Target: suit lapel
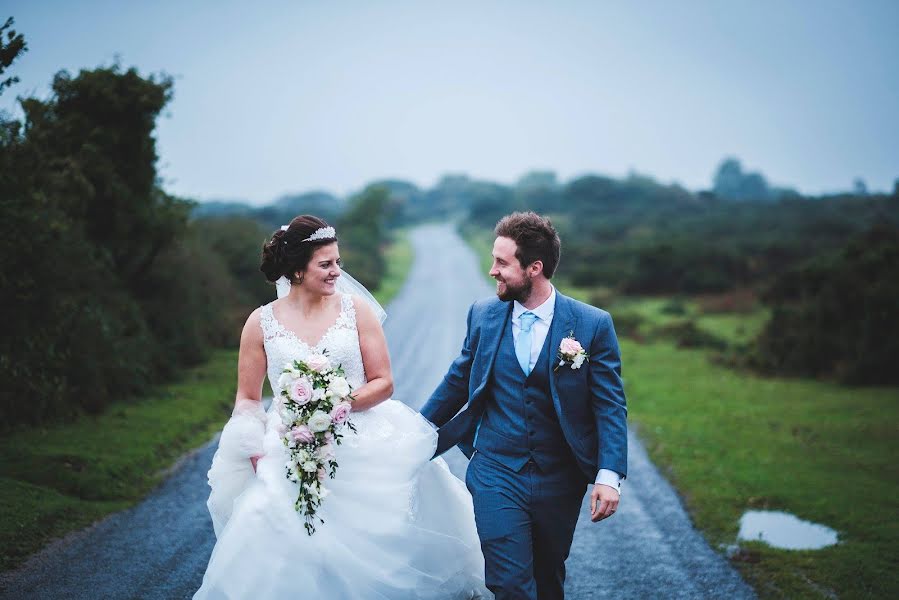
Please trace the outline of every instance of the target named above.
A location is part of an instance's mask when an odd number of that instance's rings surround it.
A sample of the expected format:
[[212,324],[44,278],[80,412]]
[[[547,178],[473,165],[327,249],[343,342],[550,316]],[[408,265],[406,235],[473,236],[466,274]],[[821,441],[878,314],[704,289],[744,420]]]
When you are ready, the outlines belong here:
[[556,384],[556,378],[560,374],[554,370],[558,363],[557,354],[562,339],[575,329],[577,320],[572,310],[570,299],[557,291],[553,318],[548,336],[550,344],[548,349],[549,355],[548,368],[550,369],[549,376],[551,394],[555,409],[561,420],[562,410]]
[[483,347],[482,359],[485,363],[481,382],[471,398],[480,393],[487,383],[491,374],[504,328],[507,324],[512,312],[512,302],[501,302],[494,305],[485,317],[487,322],[482,325],[478,351]]

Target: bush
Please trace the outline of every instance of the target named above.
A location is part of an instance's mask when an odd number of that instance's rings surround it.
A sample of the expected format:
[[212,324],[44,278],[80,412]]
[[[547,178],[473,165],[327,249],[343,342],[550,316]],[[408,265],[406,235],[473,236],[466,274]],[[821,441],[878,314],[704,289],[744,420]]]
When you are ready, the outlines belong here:
[[899,310],[896,305],[899,294],[899,227],[884,225],[870,229],[867,233],[852,240],[842,251],[816,259],[779,277],[762,298],[772,309],[772,317],[757,340],[756,365],[770,371],[789,374],[833,377],[846,383],[863,384],[899,384],[899,371],[895,367],[895,359],[899,354]]
[[665,303],[660,309],[662,314],[677,316],[682,316],[687,314],[687,307],[683,300],[678,298],[674,298]]
[[696,325],[695,321],[691,319],[686,321],[669,324],[660,327],[657,331],[662,337],[674,340],[677,346],[683,348],[708,348],[716,350],[723,350],[727,349],[728,345],[726,341],[708,332],[703,330]]

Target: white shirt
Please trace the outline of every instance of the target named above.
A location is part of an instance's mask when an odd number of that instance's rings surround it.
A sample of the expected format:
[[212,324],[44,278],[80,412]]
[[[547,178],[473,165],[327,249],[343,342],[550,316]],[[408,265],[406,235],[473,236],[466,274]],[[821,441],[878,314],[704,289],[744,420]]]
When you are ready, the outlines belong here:
[[[541,352],[551,325],[554,313],[556,297],[556,289],[551,285],[551,292],[548,298],[540,305],[532,309],[528,309],[517,301],[513,301],[512,320],[513,337],[516,342],[521,330],[521,315],[525,312],[530,312],[537,317],[531,328],[531,347],[529,371],[534,368]],[[600,468],[594,483],[610,486],[620,492],[621,488],[621,477],[616,471]]]

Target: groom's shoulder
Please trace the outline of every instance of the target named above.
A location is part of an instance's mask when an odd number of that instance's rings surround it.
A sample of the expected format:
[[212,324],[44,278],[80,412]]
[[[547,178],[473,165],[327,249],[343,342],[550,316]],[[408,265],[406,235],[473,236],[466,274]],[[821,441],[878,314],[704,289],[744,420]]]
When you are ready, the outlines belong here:
[[488,313],[495,309],[499,305],[504,304],[504,302],[495,296],[485,298],[475,301],[470,307],[472,319],[476,319],[483,315]]

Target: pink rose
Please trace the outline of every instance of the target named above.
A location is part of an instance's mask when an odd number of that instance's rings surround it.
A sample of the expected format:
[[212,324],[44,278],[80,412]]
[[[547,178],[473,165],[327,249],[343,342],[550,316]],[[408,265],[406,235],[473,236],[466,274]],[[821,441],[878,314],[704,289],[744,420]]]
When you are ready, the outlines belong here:
[[334,406],[330,414],[332,421],[336,424],[340,425],[344,424],[347,420],[351,411],[351,404],[347,402],[340,402]]
[[312,399],[313,391],[313,386],[307,377],[299,377],[290,384],[289,394],[292,400],[301,405],[305,405]]
[[291,435],[295,441],[306,444],[314,442],[314,433],[305,425],[298,425],[291,430]]
[[312,354],[305,362],[309,368],[317,372],[321,373],[330,369],[331,365],[329,360],[324,354]]
[[565,338],[561,341],[560,348],[561,353],[568,356],[573,356],[583,352],[583,348],[579,342],[573,338],[567,337],[569,338]]
[[315,457],[323,461],[326,461],[334,457],[335,455],[333,446],[330,444],[326,444],[319,447],[315,452]]
[[335,437],[333,433],[327,430],[324,434],[324,440],[326,444],[330,445],[334,443],[335,441]]
[[317,478],[319,482],[324,482],[327,478],[327,474],[324,468],[319,468],[317,472]]

